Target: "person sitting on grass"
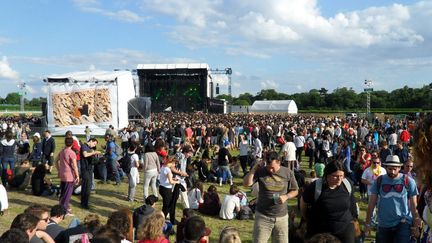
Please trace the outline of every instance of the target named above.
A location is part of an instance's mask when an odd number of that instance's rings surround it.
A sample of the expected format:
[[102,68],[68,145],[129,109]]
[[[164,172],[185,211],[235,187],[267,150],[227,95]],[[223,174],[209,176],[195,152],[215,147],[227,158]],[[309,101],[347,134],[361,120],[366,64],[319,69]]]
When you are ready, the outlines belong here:
[[229,191],[230,195],[226,195],[221,207],[220,212],[219,214],[220,218],[230,220],[235,218],[237,213],[240,211],[240,200],[238,196],[236,195],[240,192],[236,185],[232,185]]
[[132,213],[128,208],[116,211],[115,211],[110,215],[107,221],[107,226],[117,229],[121,233],[122,237],[122,243],[129,243],[133,241],[133,226]]
[[220,234],[219,241],[219,243],[240,243],[242,242],[238,230],[234,227],[230,226],[226,226],[228,227],[223,228]]
[[57,243],[70,242],[74,242],[77,240],[81,241],[83,239],[88,239],[86,240],[92,239],[95,234],[102,226],[101,222],[98,215],[96,214],[89,214],[84,218],[84,222],[74,227],[70,228],[67,229],[63,231],[55,238],[55,242]]
[[36,226],[37,231],[35,235],[31,238],[30,242],[39,242],[50,243],[54,243],[54,241],[45,231],[47,227],[49,221],[49,217],[50,209],[47,207],[42,205],[36,204],[32,204],[34,205],[31,205],[25,209],[24,213],[30,214],[36,216],[39,220]]
[[25,213],[21,213],[16,216],[13,220],[10,227],[11,230],[14,229],[20,230],[26,233],[27,237],[27,242],[35,236],[37,229],[37,225],[40,221],[39,218],[31,214]]
[[161,211],[157,211],[151,215],[149,219],[144,222],[140,227],[139,225],[138,234],[138,243],[169,243],[169,241],[165,236],[163,232],[163,228],[165,223],[165,217]]
[[47,164],[42,163],[37,165],[31,177],[31,183],[32,191],[33,195],[38,196],[49,196],[55,194],[53,193],[57,193],[57,197],[58,196],[60,192],[60,188],[58,186],[54,186],[52,183],[51,179],[47,176],[47,173],[49,168],[48,164]]
[[183,228],[185,227],[187,219],[191,217],[196,215],[196,211],[192,209],[188,208],[184,208],[186,209],[183,209],[183,215],[181,221],[177,226],[176,238],[176,242],[179,242],[184,239],[184,237]]
[[51,239],[55,239],[59,233],[66,229],[59,225],[60,222],[64,220],[67,213],[67,211],[64,207],[64,206],[59,204],[53,206],[50,211],[50,218],[47,226],[45,231],[53,238]]
[[192,243],[205,242],[209,242],[208,238],[211,233],[210,229],[206,227],[205,221],[199,216],[192,216],[186,220],[184,229],[183,230],[184,235],[184,239],[178,242],[181,243]]
[[191,209],[198,209],[200,204],[202,204],[204,201],[202,196],[203,190],[203,185],[201,181],[197,181],[192,189],[188,192],[188,196],[189,204]]
[[29,185],[32,171],[31,170],[31,166],[29,160],[25,159],[19,165],[15,167],[14,176],[10,182],[10,186],[19,190],[25,190],[28,185]]
[[5,243],[27,243],[29,242],[27,234],[22,230],[20,229],[10,229],[6,231],[0,236],[0,242]]
[[219,214],[221,206],[221,204],[219,196],[217,192],[217,188],[213,185],[210,185],[208,189],[203,198],[204,200],[203,204],[200,204],[199,208],[199,212],[206,215],[215,216]]

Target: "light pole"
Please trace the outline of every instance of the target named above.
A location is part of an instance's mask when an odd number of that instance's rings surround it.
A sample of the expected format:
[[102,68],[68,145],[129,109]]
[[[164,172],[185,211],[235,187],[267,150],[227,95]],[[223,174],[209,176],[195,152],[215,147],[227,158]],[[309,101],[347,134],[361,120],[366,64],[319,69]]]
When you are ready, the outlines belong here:
[[365,80],[364,82],[365,86],[364,90],[367,94],[367,100],[366,104],[367,110],[366,115],[368,119],[370,114],[371,113],[370,106],[370,95],[373,90],[372,86],[373,82],[372,80]]
[[23,82],[17,85],[20,90],[20,111],[23,112],[24,112],[24,99],[26,84],[27,83]]

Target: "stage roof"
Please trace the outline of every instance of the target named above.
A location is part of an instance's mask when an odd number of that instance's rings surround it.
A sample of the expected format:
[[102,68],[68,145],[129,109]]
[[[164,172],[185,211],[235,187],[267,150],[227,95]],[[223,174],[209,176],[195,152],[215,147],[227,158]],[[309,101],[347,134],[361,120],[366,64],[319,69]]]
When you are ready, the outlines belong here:
[[205,63],[182,63],[184,64],[179,63],[177,64],[138,64],[137,68],[138,70],[143,69],[209,69],[209,65]]

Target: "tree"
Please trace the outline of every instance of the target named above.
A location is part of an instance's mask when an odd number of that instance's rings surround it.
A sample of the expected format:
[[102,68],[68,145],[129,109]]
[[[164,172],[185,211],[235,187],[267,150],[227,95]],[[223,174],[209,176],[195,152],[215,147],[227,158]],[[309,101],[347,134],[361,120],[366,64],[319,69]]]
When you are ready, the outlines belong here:
[[240,99],[236,99],[233,101],[233,105],[246,106],[252,105],[250,104],[248,100]]
[[264,89],[259,92],[258,91],[257,97],[256,95],[257,100],[279,100],[279,94],[273,89]]
[[233,100],[232,96],[226,94],[222,94],[215,97],[218,99],[223,99],[227,101],[227,102],[231,104]]
[[15,93],[10,93],[6,96],[5,101],[6,104],[20,104],[20,97],[21,97],[18,93],[14,92]]

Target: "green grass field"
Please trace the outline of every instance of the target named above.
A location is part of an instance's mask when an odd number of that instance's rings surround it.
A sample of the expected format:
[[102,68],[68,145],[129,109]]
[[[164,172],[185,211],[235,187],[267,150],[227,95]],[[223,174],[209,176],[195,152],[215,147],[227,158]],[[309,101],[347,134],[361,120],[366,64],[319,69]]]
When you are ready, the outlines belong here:
[[[119,187],[112,184],[96,184],[96,193],[90,196],[91,210],[84,210],[79,207],[80,200],[79,196],[72,196],[71,203],[72,212],[76,217],[83,219],[89,212],[99,214],[105,222],[110,213],[121,208],[128,208],[133,209],[143,204],[143,185],[139,184],[137,189],[136,198],[141,202],[129,202],[126,200],[127,192],[127,181],[124,181]],[[29,188],[25,191],[8,191],[9,203],[10,203],[8,212],[3,216],[0,217],[0,234],[8,229],[14,217],[21,212],[28,206],[34,203],[42,204],[50,207],[58,203],[58,199],[54,196],[50,197],[36,197],[31,194],[31,189]],[[252,238],[253,220],[230,220],[222,220],[216,217],[203,216],[207,225],[212,231],[210,238],[210,242],[217,242],[219,236],[219,232],[226,226],[235,226],[239,231],[241,236],[242,242],[252,242]],[[221,187],[217,186],[221,201],[227,193],[228,195],[229,185],[225,185]],[[363,202],[359,202],[361,212],[360,217],[362,227],[364,221],[367,204]],[[235,178],[234,183],[240,186],[243,191],[249,193],[251,189],[243,187],[241,178]],[[57,137],[56,139],[57,149],[57,153],[64,145],[63,138]],[[176,213],[176,218],[180,221],[182,209],[181,203],[178,203]],[[290,200],[288,204],[290,209],[296,209],[296,200]],[[73,217],[68,217],[60,224],[66,227]],[[56,172],[49,176],[52,178],[55,184],[59,184],[59,180],[56,177]],[[304,162],[301,167],[309,174],[309,170]],[[105,143],[103,139],[99,139],[98,149]],[[205,183],[205,191],[211,183]],[[143,172],[140,172],[141,180],[143,182]],[[158,202],[158,208],[161,208],[161,202]],[[174,237],[171,237],[171,242],[174,242]],[[238,152],[234,150],[233,154],[236,155]],[[297,220],[300,214],[297,212]]]

